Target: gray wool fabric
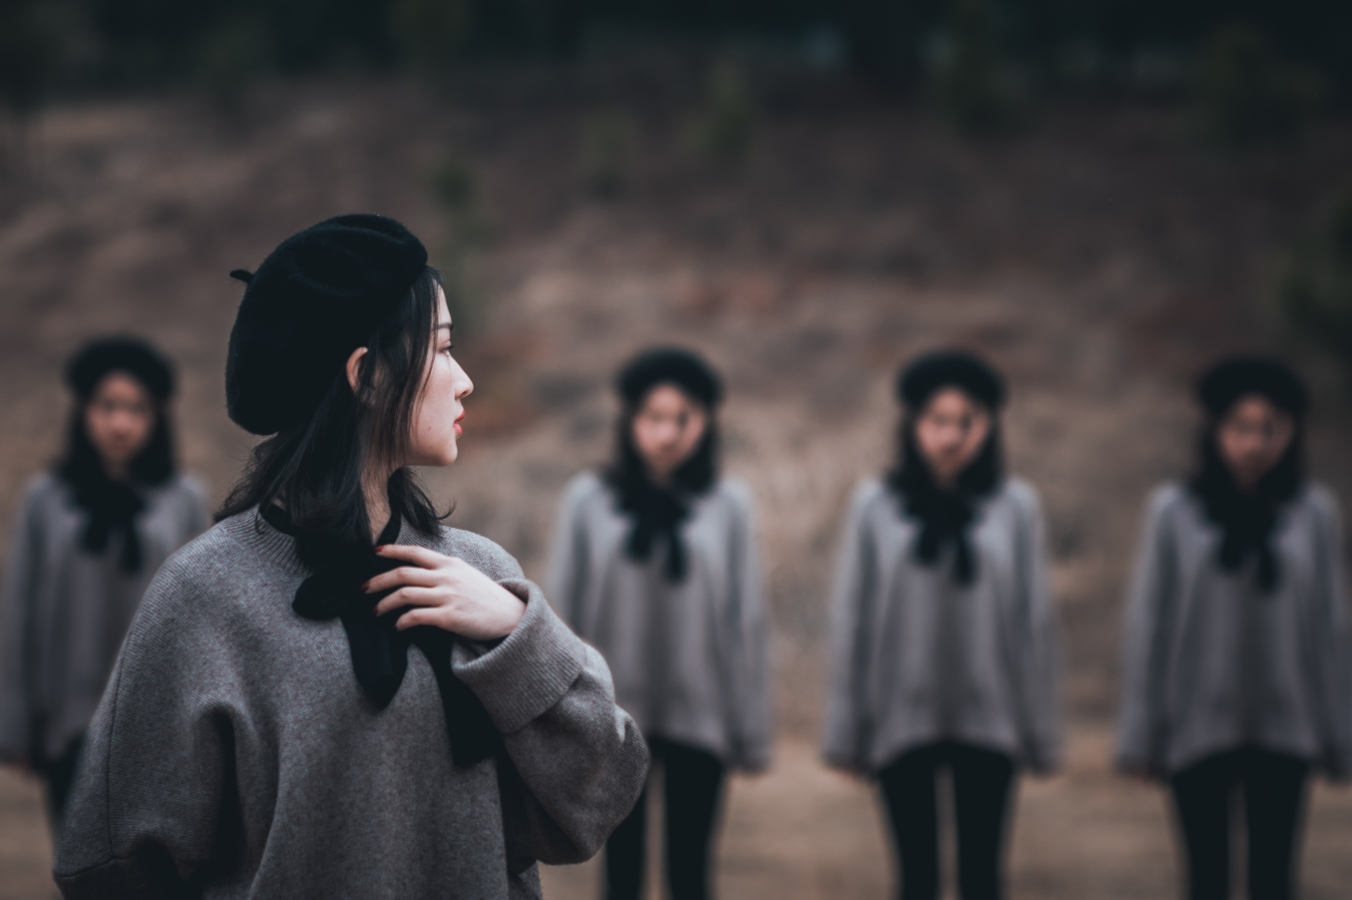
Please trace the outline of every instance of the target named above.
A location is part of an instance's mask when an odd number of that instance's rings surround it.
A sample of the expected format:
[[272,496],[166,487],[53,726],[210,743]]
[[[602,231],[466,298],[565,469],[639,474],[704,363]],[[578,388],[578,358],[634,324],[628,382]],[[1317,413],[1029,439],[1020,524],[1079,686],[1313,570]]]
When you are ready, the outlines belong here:
[[46,472],[32,479],[14,521],[10,550],[4,574],[0,630],[0,760],[27,759],[36,763],[62,756],[83,733],[101,697],[127,627],[156,569],[170,554],[208,526],[201,485],[192,477],[179,475],[145,493],[146,507],[134,522],[144,556],[141,572],[127,573],[119,567],[120,538],[115,536],[106,551],[95,556],[81,549],[80,537],[87,515],[75,505],[69,485]]
[[637,720],[645,736],[666,738],[706,750],[736,768],[757,772],[769,764],[772,739],[767,630],[755,544],[750,492],[736,479],[722,479],[709,492],[692,500],[690,516],[679,527],[688,552],[689,573],[681,583],[671,583],[663,574],[663,552],[658,548],[646,562],[633,561],[623,551],[631,520],[618,510],[614,491],[594,472],[577,475],[567,486],[559,510],[548,577],[550,598],[577,632],[601,651],[614,672],[618,701]]
[[1012,477],[978,506],[970,535],[978,564],[974,583],[962,587],[951,577],[951,546],[933,568],[917,562],[912,552],[919,524],[904,513],[896,494],[875,478],[857,487],[847,515],[834,585],[830,647],[830,675],[822,750],[829,764],[863,773],[876,773],[907,750],[940,740],[960,741],[1005,752],[1032,771],[1045,772],[1060,766],[1059,641],[1049,594],[1043,521],[1038,497],[1030,484]]
[[1341,525],[1335,498],[1327,488],[1312,483],[1281,510],[1271,541],[1280,562],[1281,578],[1272,593],[1263,594],[1251,569],[1228,574],[1217,562],[1220,530],[1208,520],[1198,500],[1181,484],[1167,484],[1155,490],[1148,503],[1143,536],[1127,603],[1122,703],[1116,756],[1119,767],[1166,776],[1216,752],[1252,745],[1305,758],[1334,778],[1352,775],[1352,638],[1349,633]]
[[493,646],[456,641],[452,670],[479,698],[503,739],[505,753],[461,769],[453,764],[442,704],[432,668],[420,651],[409,651],[406,677],[387,708],[376,710],[355,681],[347,637],[339,620],[305,620],[290,608],[295,590],[308,573],[295,554],[294,541],[250,511],[225,520],[167,560],[139,609],[92,727],[56,855],[56,880],[67,898],[132,898],[191,895],[213,898],[520,898],[541,896],[535,861],[570,863],[590,858],[631,808],[646,776],[647,752],[634,722],[615,705],[609,673],[602,658],[567,629],[510,555],[485,537],[450,528],[429,539],[407,528],[405,540],[464,559],[524,599],[524,616],[512,633]]

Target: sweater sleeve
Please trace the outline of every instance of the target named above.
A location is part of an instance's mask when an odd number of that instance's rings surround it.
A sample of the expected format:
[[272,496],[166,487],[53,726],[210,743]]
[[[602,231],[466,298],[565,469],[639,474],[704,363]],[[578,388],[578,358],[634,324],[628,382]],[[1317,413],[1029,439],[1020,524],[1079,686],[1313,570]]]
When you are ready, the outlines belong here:
[[1166,515],[1173,493],[1172,488],[1161,488],[1154,493],[1148,505],[1136,562],[1127,596],[1122,674],[1122,696],[1115,764],[1122,770],[1162,775],[1166,768],[1166,742],[1163,694],[1171,615],[1177,599],[1173,596],[1177,585],[1173,549],[1166,527]]
[[40,566],[41,544],[40,513],[36,491],[30,488],[14,519],[9,553],[0,590],[0,658],[0,762],[31,761],[32,745],[35,739],[30,727],[29,682],[31,642],[27,637],[32,622],[33,581]]
[[151,584],[89,730],[56,853],[54,877],[65,898],[103,899],[192,896],[199,873],[230,844],[219,831],[227,827],[237,800],[231,796],[233,733],[236,723],[245,720],[232,697],[241,693],[240,679],[218,663],[219,634],[193,614],[194,604],[183,602],[186,595],[196,594],[170,561]]
[[832,766],[864,773],[869,767],[868,756],[872,725],[866,694],[866,677],[868,669],[868,650],[867,637],[870,625],[875,561],[865,522],[865,513],[872,491],[867,484],[856,491],[849,510],[838,556],[831,601],[829,653],[829,677],[822,750],[826,762]]
[[635,804],[647,774],[647,749],[633,720],[616,705],[610,672],[601,655],[569,630],[535,585],[521,577],[520,567],[504,553],[507,560],[493,577],[526,602],[523,617],[514,630],[498,644],[477,655],[458,644],[453,666],[456,676],[478,696],[503,739],[507,758],[500,780],[509,864],[517,871],[536,861],[555,864],[582,862],[594,855]]
[[1045,521],[1039,499],[1031,488],[1027,488],[1022,533],[1020,588],[1024,651],[1022,658],[1021,686],[1025,713],[1021,738],[1026,763],[1034,773],[1049,773],[1059,768],[1062,760],[1061,734],[1060,651],[1057,623],[1052,602],[1048,570]]
[[736,620],[730,624],[736,639],[737,702],[733,733],[732,764],[745,771],[758,772],[767,768],[770,761],[772,742],[772,707],[768,631],[758,556],[756,551],[754,519],[750,495],[739,486],[731,545],[733,602],[731,608]]
[[1314,645],[1313,660],[1317,682],[1316,698],[1320,741],[1320,764],[1331,779],[1344,780],[1352,776],[1352,699],[1352,636],[1349,632],[1349,613],[1347,608],[1345,550],[1342,524],[1335,500],[1327,493],[1321,491],[1319,507],[1320,519],[1316,563],[1319,568],[1317,583],[1319,587],[1314,613],[1317,620],[1313,624]]
[[586,525],[582,512],[582,502],[589,485],[589,476],[582,475],[573,479],[567,487],[561,500],[555,523],[545,585],[549,598],[561,617],[575,630],[581,627],[581,599],[588,577],[587,566],[588,554]]

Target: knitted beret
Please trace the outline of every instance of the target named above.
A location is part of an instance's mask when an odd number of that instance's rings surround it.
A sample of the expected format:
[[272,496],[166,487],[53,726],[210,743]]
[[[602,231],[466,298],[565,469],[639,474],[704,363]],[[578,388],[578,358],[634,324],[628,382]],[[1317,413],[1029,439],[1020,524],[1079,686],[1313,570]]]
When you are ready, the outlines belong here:
[[253,273],[237,269],[230,274],[247,283],[230,338],[226,372],[227,411],[231,419],[253,434],[266,435],[306,422],[353,350],[363,345],[425,270],[428,255],[422,243],[398,221],[376,215],[358,214],[330,218],[285,239]]
[[171,363],[149,344],[138,338],[127,336],[114,336],[96,339],[86,344],[68,361],[65,372],[66,383],[80,400],[89,399],[105,376],[113,372],[125,372],[135,378],[158,401],[162,402],[172,395],[174,388],[174,375]]
[[624,403],[632,408],[638,406],[651,389],[661,384],[672,384],[707,407],[716,407],[722,400],[722,385],[716,373],[702,358],[690,351],[676,347],[655,347],[644,351],[629,361],[620,371],[616,380],[616,387]]
[[1308,391],[1298,374],[1282,361],[1269,357],[1253,355],[1241,355],[1227,358],[1214,365],[1203,374],[1197,384],[1198,400],[1211,416],[1223,416],[1237,400],[1246,395],[1257,394],[1266,398],[1278,407],[1297,417],[1303,416],[1309,407]]
[[933,394],[945,387],[959,388],[994,411],[1003,406],[1007,395],[1004,379],[990,366],[974,354],[959,350],[941,350],[922,355],[903,368],[897,379],[896,389],[899,399],[909,408],[917,410],[924,405]]

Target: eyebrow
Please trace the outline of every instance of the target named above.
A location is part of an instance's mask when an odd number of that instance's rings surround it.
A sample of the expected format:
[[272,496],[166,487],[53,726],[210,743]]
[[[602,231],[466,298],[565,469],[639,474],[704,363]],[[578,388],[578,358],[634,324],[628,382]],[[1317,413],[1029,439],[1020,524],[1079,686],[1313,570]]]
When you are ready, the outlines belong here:
[[453,331],[454,327],[453,323],[442,322],[444,323],[440,323],[436,326],[436,330],[439,331],[442,329],[446,329],[448,331]]

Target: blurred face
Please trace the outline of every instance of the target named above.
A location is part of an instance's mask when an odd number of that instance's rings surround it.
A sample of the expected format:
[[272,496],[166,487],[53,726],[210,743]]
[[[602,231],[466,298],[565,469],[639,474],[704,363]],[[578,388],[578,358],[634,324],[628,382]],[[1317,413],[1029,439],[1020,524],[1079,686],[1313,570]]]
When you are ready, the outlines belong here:
[[949,387],[935,391],[917,417],[915,424],[915,440],[920,453],[935,480],[943,484],[950,484],[976,458],[991,430],[991,417],[988,409],[959,388]]
[[702,404],[671,384],[661,384],[650,390],[633,416],[631,428],[634,444],[651,477],[658,482],[666,481],[681,464],[688,460],[698,447],[707,427],[707,412]]
[[156,421],[157,414],[153,398],[139,381],[124,372],[111,372],[99,382],[85,407],[84,424],[88,438],[108,470],[115,473],[121,473],[149,443]]
[[1241,397],[1222,418],[1217,428],[1217,443],[1221,458],[1241,486],[1250,487],[1255,484],[1280,461],[1290,444],[1294,433],[1294,422],[1291,416],[1260,395],[1255,394]]
[[415,404],[412,419],[408,465],[442,466],[454,462],[458,455],[458,438],[462,432],[461,420],[464,416],[463,400],[473,391],[473,382],[452,356],[451,320],[444,293],[438,288],[437,318],[432,338],[431,352],[422,391]]

